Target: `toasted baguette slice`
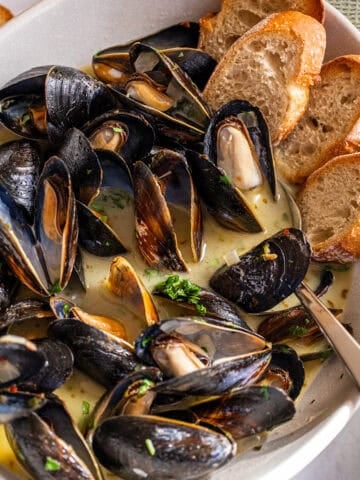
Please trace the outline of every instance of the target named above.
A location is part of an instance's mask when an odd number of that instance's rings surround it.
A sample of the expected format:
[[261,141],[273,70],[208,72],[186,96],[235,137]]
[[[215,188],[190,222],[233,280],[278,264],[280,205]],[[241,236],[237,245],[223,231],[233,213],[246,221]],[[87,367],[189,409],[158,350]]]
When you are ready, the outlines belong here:
[[259,23],[233,44],[215,70],[208,82],[204,91],[204,98],[215,111],[230,100],[239,99],[247,100],[261,109],[268,123],[273,142],[279,142],[292,130],[306,109],[309,96],[309,88],[318,78],[324,54],[326,38],[324,27],[314,18],[295,11],[289,11],[271,15]]
[[304,116],[288,138],[275,149],[275,156],[279,173],[288,181],[294,183],[301,183],[314,171],[333,157],[344,154],[360,151],[360,56],[344,56],[339,57],[323,66],[321,73],[322,81],[311,89],[308,108]]
[[219,61],[234,42],[256,24],[268,16],[273,13],[290,10],[296,10],[313,17],[323,23],[325,10],[323,0],[222,0],[221,11],[217,14],[210,14],[200,19],[200,28],[199,47]]
[[13,18],[13,16],[10,10],[4,6],[0,4],[0,26],[4,25],[6,23],[11,19]]
[[298,204],[302,215],[304,231],[308,238],[313,249],[313,257],[319,261],[338,262],[343,263],[352,262],[360,258],[360,152],[333,158],[309,177],[299,193],[298,198]]

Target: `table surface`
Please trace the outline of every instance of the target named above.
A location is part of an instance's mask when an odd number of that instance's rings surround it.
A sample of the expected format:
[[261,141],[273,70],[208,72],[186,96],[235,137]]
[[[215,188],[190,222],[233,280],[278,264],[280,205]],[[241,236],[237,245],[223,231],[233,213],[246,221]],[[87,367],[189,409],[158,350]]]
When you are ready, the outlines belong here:
[[[292,480],[316,480],[320,479],[335,480],[354,480],[359,478],[360,466],[360,456],[358,453],[360,442],[360,411],[358,411],[345,428],[327,448],[309,465]],[[330,2],[349,17],[353,23],[360,27],[360,1],[352,0],[331,0]],[[39,0],[0,0],[0,3],[6,6],[15,14],[21,13],[23,10],[36,3]]]

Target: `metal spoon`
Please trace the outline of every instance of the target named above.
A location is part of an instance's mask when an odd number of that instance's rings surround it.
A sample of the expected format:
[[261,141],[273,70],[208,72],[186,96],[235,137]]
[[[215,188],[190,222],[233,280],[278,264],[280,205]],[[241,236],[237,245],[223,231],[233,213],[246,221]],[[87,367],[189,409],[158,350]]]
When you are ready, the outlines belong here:
[[360,346],[357,342],[335,317],[316,296],[312,290],[302,282],[301,285],[296,289],[295,293],[298,298],[304,307],[315,321],[326,338],[344,364],[360,391]]

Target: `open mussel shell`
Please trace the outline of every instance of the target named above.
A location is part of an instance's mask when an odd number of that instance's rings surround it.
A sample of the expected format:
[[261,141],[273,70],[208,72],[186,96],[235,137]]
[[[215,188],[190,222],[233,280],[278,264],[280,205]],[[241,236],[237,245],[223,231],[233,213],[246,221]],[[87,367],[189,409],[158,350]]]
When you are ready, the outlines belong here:
[[73,448],[56,435],[50,426],[35,413],[32,413],[25,417],[17,419],[6,425],[6,433],[10,444],[20,463],[24,466],[25,470],[31,474],[33,478],[41,480],[46,480],[54,478],[54,472],[46,470],[47,458],[50,458],[56,465],[61,477],[70,480],[94,480],[102,477],[95,477],[84,463],[75,452]]
[[[226,326],[210,318],[202,317],[179,317],[164,320],[159,324],[159,328],[165,333],[171,334],[175,333],[198,345],[206,351],[213,362],[219,360],[260,350],[266,347],[265,339],[259,335],[246,329],[235,327]],[[146,331],[143,336],[146,338]]]
[[156,82],[166,88],[166,95],[175,101],[173,107],[167,112],[170,116],[184,120],[188,124],[193,125],[201,129],[206,128],[209,122],[211,115],[211,110],[202,98],[200,92],[187,75],[168,57],[154,48],[141,43],[135,43],[129,50],[130,60],[135,72],[147,75]]
[[61,399],[55,395],[48,395],[46,404],[36,411],[37,415],[50,426],[59,439],[60,438],[68,445],[72,447],[76,454],[84,463],[92,474],[94,479],[99,480],[104,479],[92,452],[75,424]]
[[246,311],[252,313],[256,313],[268,310],[295,291],[305,276],[309,266],[311,254],[310,246],[302,231],[292,228],[280,231],[240,257],[239,262],[234,265],[221,267],[211,278],[210,285],[214,290],[235,303]]
[[203,221],[199,197],[195,188],[185,156],[180,153],[167,149],[161,149],[152,156],[151,169],[159,179],[160,177],[165,193],[165,199],[168,204],[173,217],[180,216],[179,220],[185,215],[185,221],[181,221],[177,222],[180,226],[176,229],[178,238],[186,233],[185,240],[190,244],[193,262],[199,262],[201,258],[203,249]]
[[[128,51],[133,42],[126,44],[113,46],[97,52],[93,57],[92,64],[95,75],[101,80],[106,83],[113,83],[120,84],[124,83],[133,71],[129,59]],[[138,40],[157,49],[166,49],[172,47],[187,47],[194,48],[198,45],[199,27],[196,23],[183,24],[175,25]]]
[[41,407],[46,401],[45,395],[38,395],[26,392],[22,392],[18,391],[14,392],[3,390],[0,393],[0,424],[6,424],[18,418],[26,416]]
[[86,122],[111,109],[116,107],[116,102],[110,90],[103,83],[76,69],[70,67],[58,66],[53,66],[49,71],[46,78],[45,91],[47,114],[48,134],[50,142],[56,144],[60,143],[63,139],[66,132],[69,128],[83,126]]
[[[129,394],[133,392],[133,386],[136,385],[135,394],[138,400],[142,399],[155,384],[162,381],[162,373],[158,368],[148,367],[136,371],[128,375],[118,382],[112,389],[108,391],[101,397],[92,411],[88,424],[91,425],[91,431],[100,423],[107,418],[124,413],[123,403],[124,399],[128,400]],[[141,403],[141,412],[138,411],[138,414],[148,414],[152,403],[145,406],[143,400]],[[148,411],[143,411],[145,407]]]
[[34,144],[24,140],[22,141],[14,141],[1,145],[0,150],[0,181],[7,189],[16,203],[25,209],[31,219],[33,215],[35,193],[40,173],[41,161],[38,149]]
[[110,273],[107,282],[107,288],[120,299],[122,304],[144,322],[145,325],[151,325],[159,321],[159,316],[156,308],[151,296],[131,265],[125,258],[118,256],[112,262],[110,268]]
[[100,424],[94,433],[93,444],[94,452],[100,463],[112,472],[119,475],[131,476],[131,478],[169,478],[183,480],[189,478],[196,478],[208,474],[228,462],[233,456],[236,450],[235,444],[224,435],[206,428],[174,420],[153,416],[125,416],[113,417]]
[[[286,343],[289,341],[309,341],[320,331],[317,325],[302,305],[299,305],[273,314],[266,317],[259,325],[257,329],[258,333],[263,336],[269,341],[273,343]],[[319,284],[314,293],[319,297],[325,294],[333,282],[333,275],[331,271],[325,270],[321,276]]]
[[240,190],[235,187],[224,171],[219,168],[205,157],[195,152],[187,151],[187,157],[193,176],[196,187],[209,212],[219,224],[230,230],[251,232],[256,233],[262,231],[262,226]]
[[143,257],[149,266],[161,269],[167,269],[177,271],[187,271],[186,265],[179,250],[173,224],[169,210],[158,180],[144,162],[135,162],[133,169],[136,237],[139,249]]
[[107,112],[84,125],[82,129],[89,139],[94,149],[108,149],[120,154],[130,166],[134,162],[143,158],[150,152],[154,143],[154,131],[150,123],[141,115],[119,110]]
[[50,291],[58,291],[66,287],[70,279],[74,265],[77,252],[78,226],[75,198],[73,193],[70,175],[66,166],[60,158],[53,156],[46,162],[39,181],[36,200],[35,227],[36,237],[41,246],[47,273],[51,287]]
[[25,381],[17,382],[19,389],[26,392],[45,393],[51,392],[61,387],[73,372],[73,368],[74,360],[73,355],[69,347],[60,341],[45,338],[36,340],[34,342],[37,347],[37,351],[43,354],[47,362],[37,373],[27,378]]
[[[268,126],[260,110],[245,100],[235,100],[226,104],[217,111],[212,118],[204,139],[204,152],[208,157],[211,162],[220,165],[220,160],[219,155],[223,156],[224,151],[221,146],[221,142],[225,140],[226,146],[226,154],[228,158],[222,158],[221,166],[223,167],[227,175],[232,179],[231,170],[242,163],[246,161],[244,149],[237,149],[240,144],[236,142],[236,134],[240,135],[244,140],[244,135],[241,130],[240,125],[245,125],[247,130],[246,134],[248,134],[251,148],[255,148],[257,159],[262,173],[269,185],[272,195],[276,200],[277,192],[277,184],[275,166]],[[223,128],[227,129],[225,137],[221,137]]]
[[73,318],[72,309],[72,308],[76,306],[72,301],[66,298],[56,295],[54,295],[50,297],[50,306],[54,315],[58,319]]
[[104,257],[118,255],[127,252],[126,248],[122,243],[118,236],[108,224],[104,222],[102,218],[84,204],[78,201],[77,206],[79,226],[79,244],[90,253],[94,255]]
[[[198,304],[205,308],[204,309],[206,317],[216,318],[219,325],[232,328],[241,328],[252,331],[251,329],[247,324],[237,306],[215,292],[202,288],[194,284],[199,290],[198,295]],[[198,313],[196,306],[194,304],[182,299],[173,300],[168,294],[166,288],[165,288],[167,280],[156,285],[152,293],[160,297],[176,303],[185,309],[190,310],[195,313]]]
[[44,95],[23,95],[11,96],[0,100],[0,120],[3,125],[17,135],[34,140],[45,140],[47,136],[46,109]]
[[106,387],[109,388],[126,375],[134,371],[135,367],[139,364],[135,356],[133,347],[125,341],[76,319],[65,319],[61,320],[57,320],[50,325],[48,331],[50,338],[58,339],[70,347],[73,353],[75,361],[75,366]]
[[234,440],[238,440],[267,431],[293,418],[295,411],[294,403],[285,392],[278,388],[269,386],[251,386],[240,389],[236,389],[214,400],[194,407],[194,411],[202,423],[210,424],[220,428],[229,433]]
[[58,152],[58,156],[65,162],[70,173],[74,192],[76,199],[88,205],[92,200],[98,196],[102,182],[102,170],[97,156],[89,141],[81,131],[75,128],[71,128],[66,134],[63,142]]
[[49,306],[48,302],[42,300],[34,299],[25,299],[23,300],[17,301],[8,306],[5,310],[0,313],[0,328],[6,328],[15,323],[20,323],[28,320],[35,319],[42,319],[46,320],[48,319],[55,318]]
[[[121,192],[125,192],[129,194],[129,196],[133,196],[133,187],[132,178],[129,166],[123,158],[117,153],[113,151],[105,149],[96,149],[95,151],[98,157],[103,173],[102,188],[110,187],[119,189]],[[96,200],[89,207],[96,210]]]
[[43,368],[46,366],[47,362],[45,355],[40,351],[39,351],[34,343],[22,337],[11,335],[0,336],[0,388],[4,388],[25,380],[38,373]]
[[[272,359],[270,365],[270,369],[278,369],[288,373],[290,380],[290,385],[287,391],[288,395],[294,400],[297,398],[304,384],[305,374],[304,366],[302,361],[295,350],[287,345],[281,344],[277,344],[272,347]],[[265,376],[265,383],[266,381],[266,374]]]
[[214,395],[221,394],[233,388],[255,383],[257,379],[261,377],[269,365],[271,358],[271,351],[267,349],[261,351],[216,361],[210,367],[202,368],[191,373],[167,380],[155,386],[154,390],[158,393],[170,395],[182,395],[186,394],[199,395]]
[[16,277],[33,291],[41,295],[48,295],[51,288],[51,285],[44,267],[42,256],[39,252],[37,241],[33,232],[28,223],[27,216],[23,210],[18,207],[7,190],[0,183],[0,243],[4,259]]

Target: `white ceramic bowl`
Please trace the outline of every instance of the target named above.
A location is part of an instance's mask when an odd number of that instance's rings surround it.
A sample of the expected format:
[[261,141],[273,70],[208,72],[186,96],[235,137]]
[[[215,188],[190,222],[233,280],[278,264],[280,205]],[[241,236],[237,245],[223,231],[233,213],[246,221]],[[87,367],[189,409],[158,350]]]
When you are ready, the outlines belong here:
[[[60,64],[80,66],[90,63],[93,53],[111,45],[135,39],[180,21],[195,20],[203,13],[217,10],[220,2],[214,0],[108,0],[44,0],[2,28],[0,34],[0,85],[31,66],[47,64]],[[334,358],[326,363],[317,379],[307,392],[298,406],[295,419],[272,433],[261,451],[248,453],[214,476],[218,480],[234,480],[240,477],[249,480],[288,480],[315,458],[335,437],[346,424],[360,403],[358,393],[338,361]],[[326,59],[347,53],[360,54],[360,34],[340,13],[328,5],[326,24],[328,38]],[[360,339],[360,320],[355,303],[360,291],[360,268],[357,268],[345,318],[353,325],[356,337]]]

